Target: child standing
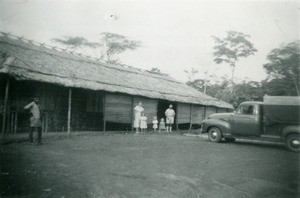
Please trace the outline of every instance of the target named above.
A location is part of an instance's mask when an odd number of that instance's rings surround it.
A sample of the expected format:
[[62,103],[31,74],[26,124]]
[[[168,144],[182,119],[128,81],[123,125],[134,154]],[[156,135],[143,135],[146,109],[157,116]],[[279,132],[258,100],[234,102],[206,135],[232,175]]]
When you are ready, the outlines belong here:
[[142,116],[140,118],[140,127],[142,132],[147,132],[147,118],[143,113]]
[[153,123],[152,121],[153,125],[153,127],[155,134],[157,132],[158,124],[157,116],[154,116],[153,119]]
[[166,129],[165,124],[164,118],[161,118],[159,125],[159,132],[161,132],[161,131]]

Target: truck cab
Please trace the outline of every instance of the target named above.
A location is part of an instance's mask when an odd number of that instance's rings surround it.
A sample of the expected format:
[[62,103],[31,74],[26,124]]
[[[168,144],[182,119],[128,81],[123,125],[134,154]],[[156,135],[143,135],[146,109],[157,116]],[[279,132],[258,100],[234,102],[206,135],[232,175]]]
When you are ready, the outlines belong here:
[[[300,151],[300,141],[299,136],[300,136],[299,113],[299,97],[294,98],[289,102],[287,98],[285,101],[283,97],[276,98],[268,96],[269,97],[264,98],[264,102],[250,101],[241,103],[236,111],[232,113],[218,113],[210,115],[208,119],[203,120],[201,129],[202,133],[208,133],[209,140],[213,142],[219,142],[224,138],[226,142],[233,142],[236,138],[241,139],[249,139],[264,140],[276,142],[284,142],[289,149],[293,151]],[[296,102],[293,100],[296,99]]]
[[243,102],[239,107],[236,112],[236,113],[232,114],[230,119],[232,128],[231,130],[233,134],[238,135],[255,136],[259,136],[261,135],[263,131],[262,130],[263,120],[261,112],[262,110],[262,103],[260,102]]

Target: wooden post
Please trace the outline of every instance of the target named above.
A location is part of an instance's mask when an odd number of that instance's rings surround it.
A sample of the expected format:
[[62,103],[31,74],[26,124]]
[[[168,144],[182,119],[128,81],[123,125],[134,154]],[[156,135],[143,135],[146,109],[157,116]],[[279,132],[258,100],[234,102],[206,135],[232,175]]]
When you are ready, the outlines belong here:
[[45,117],[45,133],[49,132],[48,131],[48,114],[46,112]]
[[17,125],[18,117],[18,113],[17,110],[15,114],[14,127],[14,132],[16,135],[17,131]]
[[14,133],[14,123],[15,117],[14,119],[14,114],[15,113],[11,112],[10,126],[10,131],[9,129],[10,133]]
[[106,94],[104,94],[103,101],[103,132],[107,131],[106,130]]
[[176,130],[179,130],[178,117],[178,104],[180,103],[177,103],[176,106],[176,113],[175,111],[176,115]]
[[69,92],[68,103],[68,117],[67,126],[67,130],[68,134],[70,134],[71,128],[71,109],[72,105],[71,107],[72,99],[72,88],[69,88]]
[[205,120],[206,118],[206,106],[204,106],[203,117]]
[[2,130],[2,141],[4,138],[5,129],[6,117],[7,109],[7,105],[9,90],[10,80],[8,76],[7,79],[5,91],[4,106],[3,111],[3,115]]
[[193,104],[191,104],[190,107],[190,125],[189,130],[193,129],[192,128],[192,122],[193,108]]
[[132,98],[132,103],[131,101],[132,105],[132,106],[131,110],[132,108],[131,113],[131,132],[133,132],[134,127],[133,129],[134,119],[133,121],[134,117],[134,97],[130,97]]

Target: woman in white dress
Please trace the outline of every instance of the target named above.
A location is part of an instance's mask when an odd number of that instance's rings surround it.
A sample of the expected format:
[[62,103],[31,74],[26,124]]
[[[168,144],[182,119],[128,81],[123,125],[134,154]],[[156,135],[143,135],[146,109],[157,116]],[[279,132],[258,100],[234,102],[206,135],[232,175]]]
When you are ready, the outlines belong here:
[[136,130],[137,134],[140,127],[140,120],[141,116],[144,111],[144,108],[142,106],[142,102],[139,102],[137,106],[135,106],[134,111],[134,119],[133,126]]

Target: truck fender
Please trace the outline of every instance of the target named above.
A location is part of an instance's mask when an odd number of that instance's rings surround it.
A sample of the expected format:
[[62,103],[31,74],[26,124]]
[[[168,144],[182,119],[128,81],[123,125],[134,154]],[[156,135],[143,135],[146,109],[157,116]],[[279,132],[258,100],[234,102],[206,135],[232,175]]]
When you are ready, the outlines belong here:
[[300,134],[300,126],[298,125],[292,125],[290,126],[284,127],[282,131],[282,137],[284,138],[288,136],[288,135],[293,133]]
[[223,135],[226,134],[230,134],[231,128],[229,123],[225,121],[221,120],[213,119],[207,119],[202,121],[202,131],[203,133],[207,133],[210,127],[218,127],[221,131]]

